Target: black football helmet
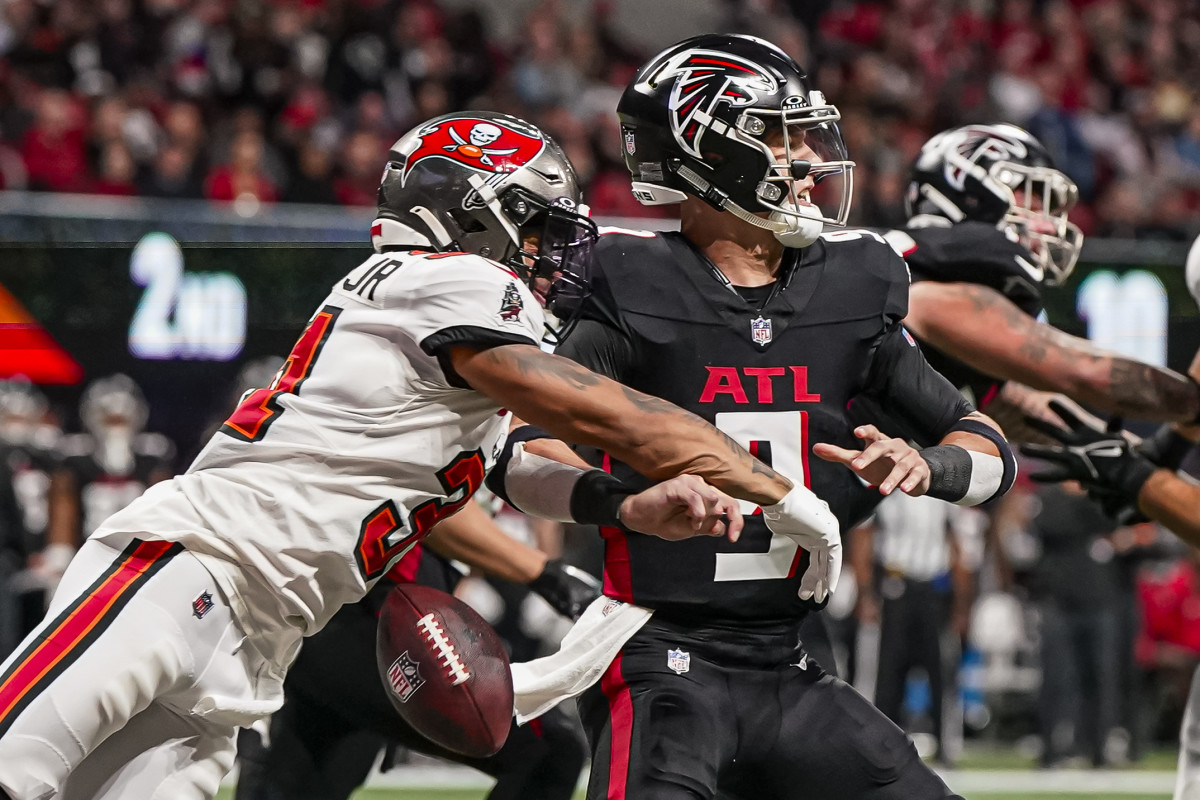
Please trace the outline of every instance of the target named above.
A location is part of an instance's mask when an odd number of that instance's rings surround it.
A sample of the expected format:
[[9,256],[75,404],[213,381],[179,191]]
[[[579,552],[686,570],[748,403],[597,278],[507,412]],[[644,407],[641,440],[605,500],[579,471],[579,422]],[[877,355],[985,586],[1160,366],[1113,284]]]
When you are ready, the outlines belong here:
[[924,145],[912,168],[905,206],[910,219],[926,215],[947,219],[952,223],[968,220],[992,223],[1001,228],[1010,228],[1030,250],[1044,273],[1047,286],[1062,283],[1074,268],[1084,236],[1078,227],[1068,220],[1068,214],[1079,198],[1076,184],[1055,166],[1047,150],[1029,132],[1010,124],[966,125],[937,134]]
[[[710,34],[691,38],[668,48],[642,67],[626,88],[617,106],[623,135],[625,161],[633,179],[633,193],[642,204],[652,205],[682,202],[689,193],[755,226],[770,230],[788,246],[805,247],[817,238],[824,224],[845,225],[852,197],[852,168],[837,121],[841,115],[809,81],[801,67],[781,49],[761,39],[742,35]],[[789,156],[778,159],[771,147],[781,145]],[[801,146],[807,158],[795,158]]]
[[[462,112],[436,117],[405,134],[392,146],[378,192],[378,216],[372,227],[372,243],[378,253],[397,248],[424,248],[442,252],[462,251],[486,257],[513,269],[531,287],[544,282],[546,305],[558,324],[548,324],[547,340],[556,343],[568,333],[587,294],[592,248],[597,239],[597,229],[580,203],[581,192],[577,176],[560,146],[538,128],[513,116],[492,112]],[[536,242],[536,253],[527,252],[526,244]]]

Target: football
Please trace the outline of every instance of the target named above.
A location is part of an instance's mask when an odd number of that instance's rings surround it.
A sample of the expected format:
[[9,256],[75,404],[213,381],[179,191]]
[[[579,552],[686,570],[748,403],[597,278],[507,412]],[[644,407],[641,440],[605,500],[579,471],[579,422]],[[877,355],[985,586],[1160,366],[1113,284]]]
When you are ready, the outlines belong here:
[[492,755],[504,745],[512,723],[514,695],[508,657],[503,642],[479,614],[459,600],[439,590],[415,584],[401,584],[390,592],[381,611],[377,633],[377,665],[389,698],[403,719],[423,736],[447,749],[475,759]]

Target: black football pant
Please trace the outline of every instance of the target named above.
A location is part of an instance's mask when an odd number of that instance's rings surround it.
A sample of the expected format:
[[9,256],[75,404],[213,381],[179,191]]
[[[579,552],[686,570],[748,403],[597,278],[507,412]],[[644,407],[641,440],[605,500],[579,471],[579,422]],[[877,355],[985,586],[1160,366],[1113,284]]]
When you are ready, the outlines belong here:
[[556,710],[524,726],[514,726],[505,745],[495,756],[474,760],[446,751],[425,739],[402,720],[392,706],[377,671],[375,653],[377,617],[370,603],[364,602],[343,607],[322,631],[306,640],[285,682],[286,701],[270,722],[270,747],[264,750],[251,733],[239,740],[240,777],[235,796],[238,800],[345,800],[362,784],[383,747],[391,743],[467,765],[498,779],[488,798],[492,800],[529,799],[568,800],[573,794],[586,757],[583,743],[568,717]]
[[766,797],[811,800],[939,800],[954,797],[939,777],[920,760],[907,735],[850,686],[823,671],[798,644],[796,631],[757,632],[687,628],[655,617],[626,644],[598,684],[581,696],[579,706],[593,756],[587,796],[591,800],[709,800],[717,795],[755,800]]
[[943,701],[946,684],[952,682],[956,672],[948,670],[941,640],[949,625],[951,595],[940,583],[889,576],[882,579],[896,588],[889,592],[887,585],[882,590],[883,600],[881,608],[879,653],[875,701],[880,710],[899,725],[903,724],[902,713],[908,676],[914,668],[922,668],[928,676],[931,702],[930,713],[934,735],[940,750],[943,742]]

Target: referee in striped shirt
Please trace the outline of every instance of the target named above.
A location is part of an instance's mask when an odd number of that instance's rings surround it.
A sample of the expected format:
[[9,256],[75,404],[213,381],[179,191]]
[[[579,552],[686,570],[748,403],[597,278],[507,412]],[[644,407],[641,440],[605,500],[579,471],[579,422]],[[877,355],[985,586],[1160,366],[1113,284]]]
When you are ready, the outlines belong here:
[[859,589],[857,613],[862,625],[879,624],[879,653],[874,700],[878,708],[901,727],[905,727],[902,712],[907,679],[912,668],[924,668],[929,680],[932,724],[939,762],[951,761],[944,738],[944,693],[955,691],[956,662],[962,638],[966,633],[973,588],[973,572],[968,562],[976,562],[984,517],[979,512],[925,496],[913,497],[897,491],[884,500],[870,520],[854,532],[851,541],[851,558]]

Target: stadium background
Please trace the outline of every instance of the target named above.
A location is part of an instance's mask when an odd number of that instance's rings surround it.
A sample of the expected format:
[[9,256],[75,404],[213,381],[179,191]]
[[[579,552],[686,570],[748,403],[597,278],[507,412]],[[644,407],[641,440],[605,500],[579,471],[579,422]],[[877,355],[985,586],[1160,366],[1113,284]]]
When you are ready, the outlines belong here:
[[[1005,120],[1025,126],[1042,139],[1083,193],[1073,218],[1089,236],[1071,282],[1047,294],[1048,319],[1064,329],[1182,371],[1200,344],[1200,321],[1181,277],[1188,244],[1200,230],[1200,99],[1194,92],[1200,67],[1200,4],[1190,0],[890,0],[883,2],[749,0],[572,1],[283,0],[6,0],[0,10],[0,377],[26,373],[43,386],[64,429],[79,429],[74,406],[89,379],[124,371],[143,387],[150,405],[149,428],[175,440],[183,468],[212,420],[226,411],[241,367],[259,356],[283,354],[331,282],[364,257],[379,171],[389,144],[416,121],[448,110],[483,107],[515,113],[542,126],[562,142],[587,184],[586,197],[600,219],[634,227],[673,226],[672,219],[650,219],[629,193],[613,108],[623,82],[656,49],[693,33],[724,29],[765,36],[796,56],[839,109],[857,176],[853,224],[887,226],[902,223],[905,171],[922,142],[937,130],[967,122]],[[967,766],[1029,766],[1033,759],[1013,746],[1017,735],[984,728]],[[1164,796],[1171,785],[1161,773],[1134,774],[1129,796]],[[1034,782],[1025,789],[1076,791],[1114,785]],[[1147,758],[1151,768],[1171,769],[1169,723],[1160,754]],[[993,788],[1023,793],[1009,776]],[[986,780],[968,796],[988,797]]]

